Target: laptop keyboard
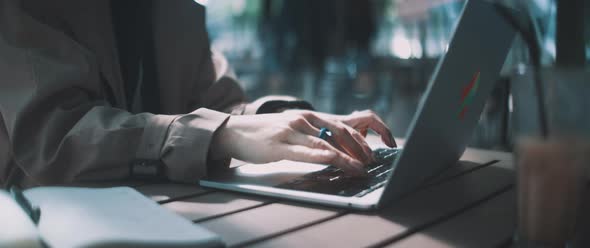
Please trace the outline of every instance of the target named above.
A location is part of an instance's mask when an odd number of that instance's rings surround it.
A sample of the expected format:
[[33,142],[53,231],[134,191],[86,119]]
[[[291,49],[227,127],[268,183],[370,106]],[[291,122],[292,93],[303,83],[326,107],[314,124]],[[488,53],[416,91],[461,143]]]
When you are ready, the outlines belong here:
[[373,151],[376,162],[366,167],[368,177],[360,177],[348,175],[338,168],[333,166],[329,166],[322,170],[306,174],[291,181],[277,186],[279,188],[291,189],[295,190],[344,196],[352,196],[361,197],[384,185],[386,181],[388,173],[393,169],[393,163],[395,159],[402,150],[398,148],[380,148]]

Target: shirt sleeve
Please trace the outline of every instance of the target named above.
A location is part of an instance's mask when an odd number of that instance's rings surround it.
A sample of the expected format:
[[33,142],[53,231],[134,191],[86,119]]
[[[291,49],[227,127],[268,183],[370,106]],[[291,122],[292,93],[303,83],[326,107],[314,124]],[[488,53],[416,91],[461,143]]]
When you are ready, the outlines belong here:
[[0,0],[0,75],[0,111],[2,124],[0,130],[0,154],[9,156],[0,160],[0,174],[3,178],[2,182],[15,182],[25,187],[80,182],[124,179],[146,170],[141,169],[156,163],[166,177],[178,181],[194,182],[206,173],[206,162],[210,141],[214,133],[228,118],[229,114],[200,107],[186,114],[170,115],[158,115],[147,113],[133,114],[125,110],[111,106],[105,99],[105,82],[101,79],[99,68],[87,51],[58,31],[47,27],[27,15],[20,14],[13,1]]
[[[15,6],[10,6],[14,1],[0,0],[0,98],[0,118],[3,122],[0,129],[0,155],[8,154],[10,159],[0,159],[0,177],[14,177],[23,187],[81,182],[125,179],[139,175],[163,176],[174,181],[194,183],[207,173],[208,168],[227,165],[227,161],[208,161],[209,146],[216,131],[234,114],[255,114],[257,110],[268,98],[248,103],[229,67],[217,62],[214,54],[208,54],[198,69],[204,72],[200,82],[209,82],[205,90],[199,92],[185,114],[163,115],[144,113],[134,114],[113,106],[105,100],[105,83],[101,77],[99,67],[88,51],[62,33],[43,24],[26,15],[16,15]],[[16,180],[3,178],[4,182]]]

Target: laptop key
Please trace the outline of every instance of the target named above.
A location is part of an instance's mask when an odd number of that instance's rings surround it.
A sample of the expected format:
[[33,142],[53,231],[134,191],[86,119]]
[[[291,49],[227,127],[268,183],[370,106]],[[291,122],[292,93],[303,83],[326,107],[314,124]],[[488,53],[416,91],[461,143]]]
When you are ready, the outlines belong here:
[[390,168],[376,175],[376,177],[379,177],[384,176],[389,172],[393,170]]
[[372,168],[368,170],[367,169],[367,173],[371,174],[373,172],[385,166],[383,164]]

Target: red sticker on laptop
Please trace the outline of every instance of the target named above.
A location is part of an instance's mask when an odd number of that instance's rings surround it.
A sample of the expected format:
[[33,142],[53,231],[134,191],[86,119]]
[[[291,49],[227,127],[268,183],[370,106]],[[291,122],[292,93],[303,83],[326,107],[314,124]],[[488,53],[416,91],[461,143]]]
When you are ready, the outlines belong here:
[[462,95],[460,110],[458,114],[459,120],[463,120],[466,113],[474,98],[479,86],[480,72],[481,71],[477,71],[473,76],[469,84],[463,88]]

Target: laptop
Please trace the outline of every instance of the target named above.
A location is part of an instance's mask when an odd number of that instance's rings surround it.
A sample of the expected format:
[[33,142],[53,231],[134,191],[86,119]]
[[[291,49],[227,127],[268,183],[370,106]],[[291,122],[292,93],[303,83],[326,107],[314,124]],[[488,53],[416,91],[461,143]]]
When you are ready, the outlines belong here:
[[515,31],[497,10],[497,6],[493,3],[483,0],[471,0],[466,2],[452,36],[447,52],[439,61],[409,129],[405,147],[396,149],[381,148],[374,151],[377,162],[366,167],[369,176],[365,178],[351,177],[334,166],[285,161],[263,164],[248,164],[215,173],[200,181],[200,186],[268,196],[338,207],[365,210],[379,208],[420,187],[426,180],[452,165],[455,165],[464,151],[476,125],[488,97],[493,89],[515,35]]

